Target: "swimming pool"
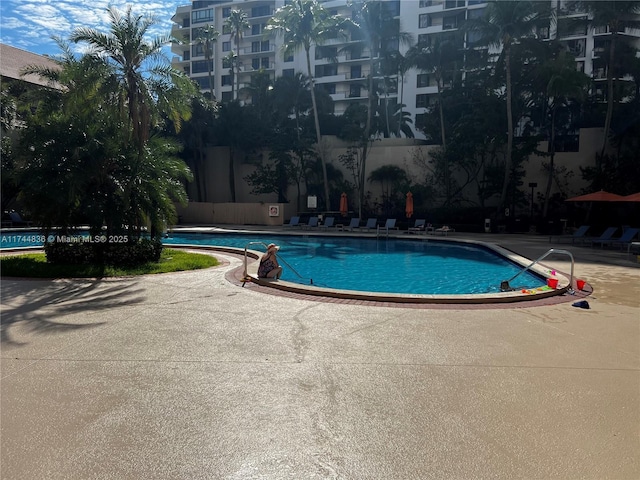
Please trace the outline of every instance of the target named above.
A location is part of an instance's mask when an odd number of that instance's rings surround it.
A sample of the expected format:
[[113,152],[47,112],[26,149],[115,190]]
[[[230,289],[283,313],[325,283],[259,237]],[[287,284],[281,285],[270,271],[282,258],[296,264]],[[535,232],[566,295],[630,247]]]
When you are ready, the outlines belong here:
[[[180,233],[165,239],[166,244],[214,245],[244,248],[251,242],[276,243],[281,246],[278,256],[284,267],[282,280],[301,284],[334,289],[403,294],[447,295],[465,295],[499,293],[501,281],[509,279],[522,270],[522,266],[517,265],[493,251],[481,246],[448,241],[426,241],[422,239],[371,238],[331,236],[194,234]],[[519,276],[514,287],[518,289],[534,289],[545,285],[545,280],[540,276],[527,272]],[[259,245],[248,245],[249,249],[264,251]]]
[[[341,290],[419,295],[470,295],[500,293],[500,283],[521,271],[522,267],[491,250],[479,245],[429,239],[369,238],[346,236],[289,235],[226,233],[220,234],[200,233],[173,233],[162,241],[167,245],[192,245],[228,247],[264,251],[260,245],[248,245],[252,242],[277,243],[282,247],[278,255],[284,267],[282,280],[299,284]],[[8,233],[1,234],[1,248],[43,244],[26,240],[38,240],[38,235],[30,236],[24,232],[18,235]],[[517,289],[536,289],[546,285],[543,277],[530,272],[526,272],[519,276],[513,287]]]

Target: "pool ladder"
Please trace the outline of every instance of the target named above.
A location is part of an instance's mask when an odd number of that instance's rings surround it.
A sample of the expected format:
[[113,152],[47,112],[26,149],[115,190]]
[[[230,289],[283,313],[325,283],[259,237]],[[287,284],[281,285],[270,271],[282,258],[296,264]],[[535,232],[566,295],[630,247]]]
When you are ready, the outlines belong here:
[[575,263],[573,255],[568,250],[558,249],[554,249],[552,248],[535,260],[532,263],[525,267],[519,272],[508,280],[502,281],[500,285],[500,290],[503,292],[516,290],[510,286],[510,282],[519,276],[527,271],[532,267],[550,255],[556,253],[568,255],[571,261],[571,266],[569,286],[568,290],[570,293],[573,291],[573,287],[574,267]]

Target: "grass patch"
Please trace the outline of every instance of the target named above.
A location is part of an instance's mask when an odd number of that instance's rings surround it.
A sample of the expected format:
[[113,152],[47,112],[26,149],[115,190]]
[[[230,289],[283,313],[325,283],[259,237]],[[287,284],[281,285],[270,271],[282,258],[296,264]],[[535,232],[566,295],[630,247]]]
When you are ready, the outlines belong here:
[[5,277],[54,278],[65,278],[74,277],[78,278],[95,277],[126,276],[163,273],[201,269],[219,265],[217,258],[207,255],[187,252],[175,249],[164,248],[159,261],[147,263],[133,267],[119,267],[96,265],[48,264],[44,253],[34,253],[0,257],[0,274]]

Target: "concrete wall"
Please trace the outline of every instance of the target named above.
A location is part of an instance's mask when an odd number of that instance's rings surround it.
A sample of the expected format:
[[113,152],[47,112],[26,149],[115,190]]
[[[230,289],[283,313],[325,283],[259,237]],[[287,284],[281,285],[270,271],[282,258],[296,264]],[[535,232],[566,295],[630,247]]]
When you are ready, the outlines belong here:
[[[203,169],[206,185],[208,206],[190,206],[183,216],[183,221],[189,223],[217,223],[275,225],[276,220],[265,215],[268,205],[280,205],[280,224],[286,223],[291,216],[297,214],[298,192],[296,186],[290,186],[287,195],[289,203],[277,204],[277,194],[251,194],[251,188],[243,178],[254,171],[256,165],[268,156],[268,152],[245,153],[241,152],[235,154],[235,173],[236,203],[231,203],[231,194],[229,186],[229,147],[213,147],[208,150],[206,164]],[[403,138],[374,141],[368,157],[366,176],[381,166],[392,164],[404,169],[413,183],[423,183],[425,174],[414,162],[415,155],[420,155],[428,158],[432,150],[439,147],[432,145],[426,145],[424,141]],[[579,173],[579,166],[590,166],[595,164],[595,155],[599,148],[602,136],[602,128],[581,129],[579,152],[558,152],[555,157],[556,167],[564,167],[575,173],[569,180],[570,195],[577,193],[586,185]],[[532,154],[525,168],[524,191],[529,182],[537,182],[536,194],[544,192],[547,177],[542,165],[548,159]],[[341,171],[347,180],[353,181],[351,175],[337,159],[348,150],[349,144],[334,137],[325,137],[322,147],[327,154],[327,161]],[[367,183],[366,190],[371,192],[372,201],[380,202],[382,193],[379,183]],[[301,191],[300,211],[306,211],[306,191]],[[197,199],[195,184],[190,184],[188,190],[190,199]],[[472,200],[477,187],[472,184],[464,194]],[[547,151],[546,141],[539,145],[540,151]],[[558,193],[558,187],[554,182],[551,194]],[[337,210],[339,205],[332,205],[332,210]],[[350,208],[357,207],[350,201]],[[219,205],[216,209],[210,205]]]
[[285,209],[283,204],[273,203],[223,203],[201,202],[189,202],[188,206],[177,206],[180,224],[218,224],[279,226],[284,223],[285,213]]

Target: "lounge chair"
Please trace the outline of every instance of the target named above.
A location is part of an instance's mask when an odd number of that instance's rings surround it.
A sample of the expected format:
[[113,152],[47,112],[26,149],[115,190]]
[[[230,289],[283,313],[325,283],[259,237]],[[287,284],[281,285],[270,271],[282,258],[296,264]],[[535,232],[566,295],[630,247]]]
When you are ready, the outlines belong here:
[[601,246],[607,245],[608,246],[614,246],[612,245],[620,246],[621,250],[625,246],[629,246],[640,230],[639,228],[627,228],[622,235],[618,238],[613,238],[609,240],[605,240],[601,242]]
[[434,232],[438,234],[447,236],[449,234],[447,233],[455,232],[455,229],[446,225],[443,226],[434,230]]
[[383,228],[385,229],[387,234],[388,234],[390,230],[399,230],[399,227],[396,226],[396,219],[387,219],[385,224]]
[[319,220],[317,216],[312,216],[311,218],[310,216],[308,223],[305,225],[303,225],[303,228],[308,229],[314,228],[318,228],[319,224]]
[[352,231],[355,229],[359,228],[360,220],[360,218],[353,218],[349,221],[351,222],[346,226],[343,227],[342,230],[349,229],[347,230]]
[[367,221],[366,225],[363,227],[358,227],[364,229],[365,229],[368,231],[372,229],[377,229],[377,219],[375,218],[369,218]]
[[323,228],[328,230],[329,228],[333,228],[335,223],[335,218],[333,217],[326,217],[324,220],[323,224],[318,226],[319,228]]
[[299,224],[300,217],[298,216],[292,216],[288,224],[284,224],[285,227],[300,227],[300,222]]
[[30,221],[23,220],[19,213],[15,211],[8,212],[11,219],[12,225],[13,226],[25,226],[29,227],[32,226],[32,222]]
[[418,233],[425,232],[426,223],[426,219],[416,219],[413,227],[409,227],[408,230],[407,230],[409,234],[414,233]]
[[[570,239],[571,243],[575,243],[577,239],[578,240],[582,240],[586,238],[585,236],[590,227],[589,225],[581,225],[573,234],[567,235],[563,235],[557,236],[555,241],[560,244],[563,239]],[[550,236],[549,241],[551,243],[554,236]]]
[[617,227],[609,227],[599,237],[595,238],[589,238],[585,240],[592,246],[599,243],[602,248],[603,244],[611,240],[613,236],[613,234],[617,231]]

